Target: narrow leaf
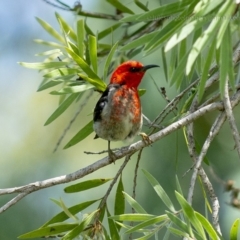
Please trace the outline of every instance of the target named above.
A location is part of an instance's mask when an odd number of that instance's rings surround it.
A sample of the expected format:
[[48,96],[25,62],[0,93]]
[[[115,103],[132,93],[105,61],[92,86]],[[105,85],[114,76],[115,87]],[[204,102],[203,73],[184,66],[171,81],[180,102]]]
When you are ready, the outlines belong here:
[[175,208],[174,208],[173,204],[168,196],[164,190],[160,185],[159,183],[150,173],[143,169],[143,172],[154,189],[165,205],[173,212],[175,212]]
[[97,40],[95,36],[90,35],[88,36],[89,50],[89,54],[92,66],[93,69],[96,74],[97,74],[98,70],[97,53]]
[[97,209],[96,211],[95,211],[90,214],[77,226],[63,237],[62,240],[71,240],[78,236],[93,220],[98,211]]
[[139,47],[139,46],[143,46],[147,43],[157,35],[159,31],[155,31],[155,32],[150,33],[142,36],[132,41],[131,41],[125,45],[119,50],[123,51],[128,50]]
[[55,81],[50,81],[46,83],[40,85],[38,89],[36,90],[39,92],[47,89],[57,85],[63,82],[63,80],[53,80]]
[[115,220],[126,221],[144,221],[149,220],[156,216],[149,214],[139,214],[133,213],[135,214],[124,214],[116,216],[111,216],[111,218]]
[[195,212],[196,216],[201,223],[202,225],[205,229],[209,236],[211,240],[217,240],[219,239],[217,234],[213,227],[206,218],[199,213],[197,212]]
[[[154,217],[139,224],[131,228],[124,233],[129,234],[137,231],[146,227],[152,226],[153,225],[167,220],[167,215],[163,215],[155,217]],[[167,222],[166,223],[167,225]]]
[[118,231],[117,224],[116,226],[115,222],[111,217],[111,215],[108,209],[105,210],[107,210],[108,222],[110,233],[112,239],[120,240],[120,237]]
[[134,12],[128,8],[127,9],[126,5],[123,4],[117,0],[107,0],[107,2],[108,2],[112,5],[117,9],[124,13],[134,14]]
[[84,21],[85,20],[81,19],[77,21],[77,43],[80,57],[83,58],[84,54],[84,44],[85,34]]
[[58,13],[55,13],[55,15],[58,21],[63,28],[63,30],[67,35],[68,36],[73,40],[76,42],[77,42],[77,37],[75,32],[74,31],[66,22]]
[[36,19],[45,30],[51,35],[59,41],[64,44],[65,44],[65,41],[63,37],[54,29],[46,22],[43,20],[37,17],[36,18]]
[[22,235],[17,238],[21,239],[40,238],[43,237],[51,236],[69,231],[75,228],[78,224],[58,224],[60,225],[56,225],[48,227],[41,228],[30,232]]
[[122,24],[123,23],[118,23],[116,24],[115,24],[102,31],[98,33],[98,40],[100,40],[106,36],[112,33],[113,33],[113,31],[120,27]]
[[106,80],[109,68],[109,66],[111,62],[113,56],[118,46],[118,42],[116,42],[112,47],[110,53],[109,53],[107,58],[105,62],[104,68],[104,72],[103,79]]
[[66,149],[73,146],[74,145],[78,143],[84,139],[88,136],[93,132],[93,121],[91,121],[81,129],[65,146],[64,149]]
[[114,211],[114,215],[119,215],[124,213],[125,207],[125,198],[123,193],[124,189],[123,183],[122,180],[122,175],[119,180],[119,181],[116,191],[115,198]]
[[[88,207],[94,203],[98,201],[98,199],[96,200],[94,200],[81,203],[68,208],[69,212],[74,215],[80,212]],[[44,224],[41,228],[43,228],[51,224],[59,222],[62,222],[68,219],[70,217],[63,211],[56,215]]]
[[221,24],[221,18],[225,16],[224,15],[228,7],[229,1],[226,1],[222,6],[215,17],[212,21],[208,27],[203,33],[196,41],[193,45],[188,58],[186,69],[186,74],[189,75],[195,62],[198,56],[214,37],[219,28],[219,27]]
[[43,70],[41,69],[56,68],[64,67],[68,64],[65,62],[43,62],[33,63],[19,62],[19,64],[25,67],[29,68]]
[[149,11],[149,10],[146,5],[145,5],[138,0],[134,0],[135,4],[140,8],[145,11]]
[[49,124],[59,117],[73,102],[79,95],[77,92],[76,94],[72,94],[63,102],[62,103],[53,113],[47,120],[44,125],[45,126]]
[[238,219],[240,218],[236,219],[231,227],[230,232],[230,240],[236,240],[238,239],[238,235],[239,227],[240,219]]
[[195,20],[194,20],[183,27],[177,32],[173,35],[167,43],[165,47],[165,51],[167,52],[168,51],[184,39],[199,28],[206,24],[206,23],[210,21],[211,18],[209,17],[205,17],[207,18],[199,18]]
[[222,98],[224,95],[225,84],[226,84],[228,73],[229,61],[231,61],[231,59],[229,59],[228,48],[228,43],[229,45],[227,33],[225,33],[223,39],[222,43],[220,47],[220,63],[219,61],[220,69],[220,90]]
[[139,213],[147,214],[147,213],[141,205],[134,199],[129,195],[127,193],[123,192],[124,195],[127,201],[134,210]]
[[[181,230],[187,232],[185,233],[189,233],[189,228],[187,224],[180,219],[174,214],[170,212],[166,211],[166,213],[169,218],[172,222],[174,224],[181,229]],[[194,236],[189,235],[192,237]]]
[[84,191],[89,189],[97,187],[104,184],[109,181],[113,179],[109,178],[105,178],[107,179],[93,179],[82,182],[75,184],[72,185],[65,188],[64,187],[64,192],[67,193],[72,193]]
[[184,1],[180,1],[168,4],[163,5],[160,7],[147,12],[148,13],[143,14],[135,19],[138,21],[151,21],[159,19],[175,14],[184,10],[192,1],[190,0],[182,0]]
[[191,223],[195,228],[201,237],[202,239],[206,240],[206,236],[202,226],[200,222],[196,216],[196,215],[193,209],[189,204],[184,198],[182,195],[175,191],[176,196],[178,201],[182,208],[185,215]]
[[209,71],[211,66],[215,51],[216,41],[213,41],[210,47],[205,61],[201,78],[198,88],[198,97],[199,103],[205,91],[205,84],[209,76]]

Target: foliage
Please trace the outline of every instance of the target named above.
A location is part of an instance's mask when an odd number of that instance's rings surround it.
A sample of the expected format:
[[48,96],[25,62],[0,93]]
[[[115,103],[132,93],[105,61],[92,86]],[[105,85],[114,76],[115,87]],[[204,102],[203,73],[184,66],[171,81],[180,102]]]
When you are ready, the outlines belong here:
[[[105,90],[107,77],[114,67],[129,58],[133,58],[138,54],[149,55],[157,51],[162,54],[162,66],[166,80],[180,92],[180,97],[175,98],[161,114],[151,124],[160,125],[169,113],[175,111],[175,117],[164,123],[169,124],[185,116],[196,104],[204,106],[210,103],[219,101],[224,97],[226,83],[229,82],[229,92],[236,93],[239,87],[236,77],[238,59],[233,60],[233,53],[236,40],[239,36],[238,4],[232,0],[217,0],[213,1],[203,0],[183,0],[161,5],[157,8],[151,9],[141,1],[134,0],[135,8],[131,9],[119,1],[106,0],[116,11],[115,15],[84,12],[80,3],[73,8],[60,1],[56,1],[61,7],[74,12],[80,16],[74,29],[56,12],[56,16],[60,29],[60,33],[54,29],[44,20],[37,18],[38,23],[56,40],[52,42],[37,39],[36,42],[51,48],[47,51],[37,55],[45,57],[42,62],[34,63],[21,62],[21,66],[37,69],[43,74],[43,79],[39,87],[38,92],[55,87],[50,93],[59,97],[59,106],[46,121],[45,125],[51,124],[67,110],[74,102],[83,102],[87,99],[84,94],[93,90],[101,92]],[[136,239],[148,239],[154,235],[156,240],[159,231],[166,231],[165,239],[170,239],[171,234],[186,239],[222,239],[221,234],[209,220],[200,213],[194,210],[189,201],[184,198],[178,179],[176,181],[178,191],[175,191],[175,196],[179,206],[175,205],[158,182],[151,174],[144,170],[144,174],[151,185],[168,210],[159,215],[148,214],[139,203],[125,192],[121,177],[119,179],[113,213],[109,210],[104,197],[99,200],[90,200],[68,208],[62,201],[53,200],[63,210],[38,229],[20,236],[21,239],[52,236],[60,236],[62,240],[73,239],[80,235],[83,239],[120,239],[122,234],[138,233],[141,237]],[[95,179],[66,187],[65,192],[70,193],[87,190],[105,183],[112,179]],[[106,19],[117,22],[107,28],[95,33],[84,18],[85,16]],[[93,131],[91,119],[83,128],[63,147],[68,148],[85,139]],[[230,233],[230,239],[237,239],[237,233],[239,226],[239,218],[233,223]],[[88,214],[84,214],[80,217],[76,216],[91,205],[100,201],[96,210]],[[119,29],[125,30],[118,42],[112,44],[111,37]],[[125,213],[125,200],[133,208],[135,213]],[[206,94],[206,90],[212,85],[216,86],[213,92]],[[104,218],[108,218],[108,226],[102,223]],[[159,128],[151,128],[151,133],[157,132]],[[205,203],[213,213],[206,197]],[[188,137],[186,137],[186,145],[190,144]],[[141,13],[134,12],[137,6]],[[133,222],[137,225],[128,224],[125,222]],[[103,62],[103,71],[99,66]],[[212,77],[216,80],[209,81]],[[71,219],[71,223],[65,221]],[[161,94],[165,95],[163,89]],[[144,93],[144,89],[139,91]],[[178,107],[176,105],[181,101]]]

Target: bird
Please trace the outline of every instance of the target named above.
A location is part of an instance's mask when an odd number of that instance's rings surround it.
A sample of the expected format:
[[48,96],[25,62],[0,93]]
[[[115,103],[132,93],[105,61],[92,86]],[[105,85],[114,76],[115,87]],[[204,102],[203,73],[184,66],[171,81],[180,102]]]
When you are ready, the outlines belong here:
[[110,78],[110,82],[98,101],[94,109],[93,118],[93,128],[96,134],[94,139],[101,138],[108,141],[108,151],[109,157],[115,163],[115,155],[110,147],[110,141],[132,141],[134,137],[140,133],[142,126],[143,119],[142,116],[142,111],[140,98],[138,92],[138,87],[145,73],[149,69],[160,66],[153,64],[144,66],[141,62],[132,60],[121,63],[115,70],[114,70]]

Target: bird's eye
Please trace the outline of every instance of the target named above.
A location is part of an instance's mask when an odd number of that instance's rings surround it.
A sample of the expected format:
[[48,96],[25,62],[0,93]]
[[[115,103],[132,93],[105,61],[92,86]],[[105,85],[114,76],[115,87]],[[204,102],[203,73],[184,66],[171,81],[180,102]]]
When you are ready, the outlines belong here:
[[128,70],[131,72],[137,72],[141,69],[134,67],[132,67]]

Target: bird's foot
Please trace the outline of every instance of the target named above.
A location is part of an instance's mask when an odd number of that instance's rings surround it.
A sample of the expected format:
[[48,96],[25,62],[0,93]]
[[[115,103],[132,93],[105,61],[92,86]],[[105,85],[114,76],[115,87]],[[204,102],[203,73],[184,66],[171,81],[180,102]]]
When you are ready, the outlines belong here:
[[116,154],[110,149],[108,149],[109,160],[115,164],[115,161],[117,158]]
[[146,133],[142,132],[138,134],[142,137],[142,139],[145,143],[147,145],[151,145],[152,143],[151,139],[149,137]]

